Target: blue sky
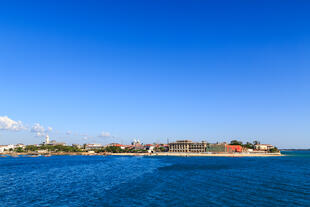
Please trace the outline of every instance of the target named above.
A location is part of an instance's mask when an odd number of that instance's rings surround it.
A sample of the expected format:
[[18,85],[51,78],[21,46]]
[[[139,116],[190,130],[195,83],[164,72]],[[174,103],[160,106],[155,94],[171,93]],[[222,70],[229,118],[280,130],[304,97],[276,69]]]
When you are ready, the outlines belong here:
[[100,143],[117,142],[128,143],[136,137],[146,143],[188,138],[196,141],[205,140],[211,142],[239,139],[243,141],[252,141],[256,139],[283,147],[310,147],[310,12],[310,3],[305,1],[104,1],[18,1],[0,1],[0,118],[0,144],[17,143],[40,143],[47,132],[54,139],[71,143],[96,142]]

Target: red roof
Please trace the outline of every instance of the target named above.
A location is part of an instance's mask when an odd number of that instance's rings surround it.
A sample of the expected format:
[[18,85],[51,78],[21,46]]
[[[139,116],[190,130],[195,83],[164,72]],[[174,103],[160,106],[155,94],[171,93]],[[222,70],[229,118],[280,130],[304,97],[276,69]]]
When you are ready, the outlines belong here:
[[123,145],[119,144],[114,144],[113,146],[119,147],[123,147]]

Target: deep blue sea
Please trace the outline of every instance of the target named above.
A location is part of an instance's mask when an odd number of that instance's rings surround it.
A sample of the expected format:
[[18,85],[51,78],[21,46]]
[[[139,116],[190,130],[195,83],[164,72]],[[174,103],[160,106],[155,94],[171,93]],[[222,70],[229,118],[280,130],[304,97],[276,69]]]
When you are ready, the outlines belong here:
[[0,157],[0,207],[14,207],[75,206],[200,206],[310,206],[310,152],[286,152],[287,156],[283,157],[231,158],[209,157],[139,157],[105,156],[63,156],[41,157]]

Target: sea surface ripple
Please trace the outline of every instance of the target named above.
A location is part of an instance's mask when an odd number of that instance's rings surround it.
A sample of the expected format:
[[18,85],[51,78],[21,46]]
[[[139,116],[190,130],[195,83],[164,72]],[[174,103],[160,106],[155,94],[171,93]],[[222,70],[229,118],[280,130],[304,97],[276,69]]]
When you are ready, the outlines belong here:
[[310,206],[310,152],[286,152],[288,156],[280,157],[254,157],[250,158],[208,157],[137,157],[115,156],[63,156],[41,157],[0,157],[0,207],[36,207],[55,206],[59,207],[70,206],[74,207],[89,206],[199,206]]

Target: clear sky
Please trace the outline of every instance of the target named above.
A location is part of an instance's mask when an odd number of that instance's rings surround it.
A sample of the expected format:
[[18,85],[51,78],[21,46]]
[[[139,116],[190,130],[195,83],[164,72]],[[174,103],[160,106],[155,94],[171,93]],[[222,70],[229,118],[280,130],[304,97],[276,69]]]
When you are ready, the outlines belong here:
[[155,0],[147,1],[120,1],[116,0],[102,1],[59,1],[27,1],[1,0],[0,8],[0,144],[5,144],[21,142],[26,144],[42,142],[44,135],[48,133],[53,139],[70,143],[82,143],[91,142],[102,143],[115,142],[128,143],[135,138],[141,139],[144,143],[172,141],[185,138],[197,141],[205,140],[210,142],[234,140],[252,141],[257,139],[264,143],[274,144],[280,147],[310,147],[310,2],[297,0],[221,1],[196,0],[180,1]]

